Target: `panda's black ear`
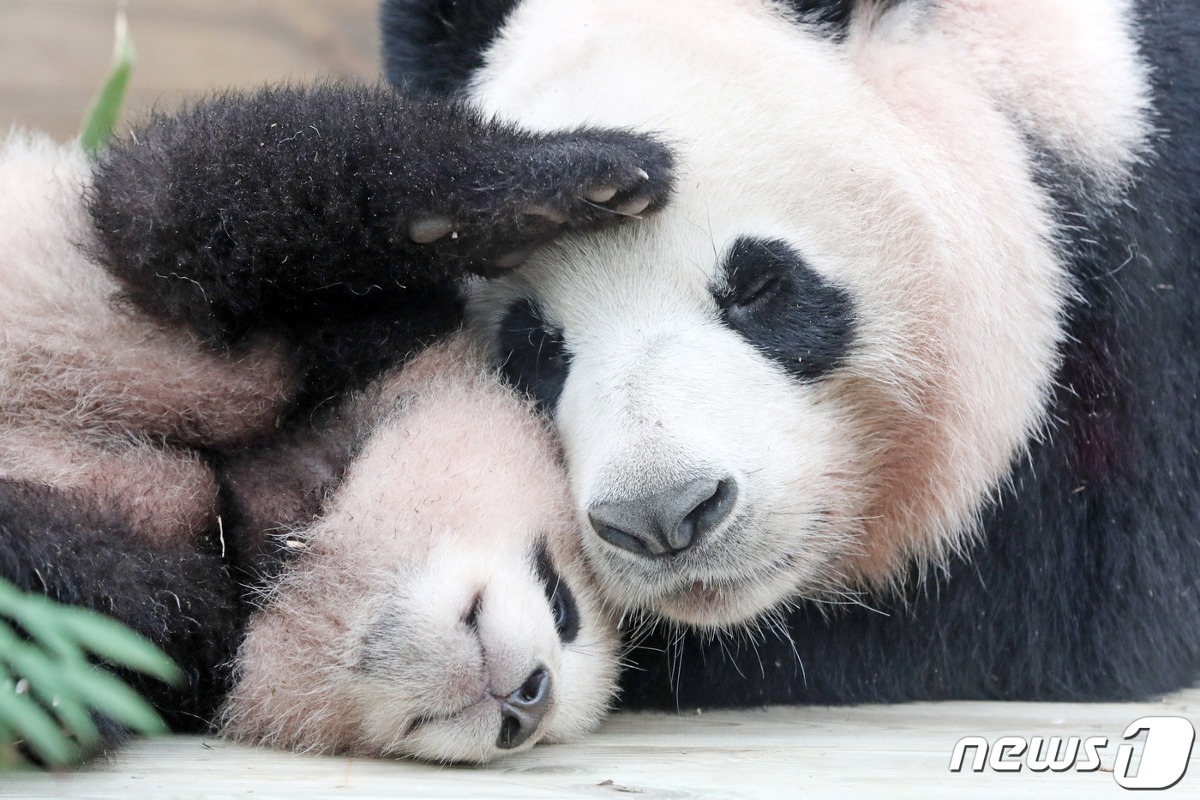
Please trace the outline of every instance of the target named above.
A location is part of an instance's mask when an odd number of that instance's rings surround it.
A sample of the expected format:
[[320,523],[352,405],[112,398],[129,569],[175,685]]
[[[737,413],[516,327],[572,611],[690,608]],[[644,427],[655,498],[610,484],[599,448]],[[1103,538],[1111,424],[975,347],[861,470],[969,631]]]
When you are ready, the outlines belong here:
[[789,0],[784,4],[794,10],[805,22],[814,22],[827,26],[840,34],[844,34],[849,25],[855,5],[855,0]]
[[845,37],[855,14],[867,10],[872,10],[876,13],[885,12],[910,0],[785,0],[784,5],[792,10],[803,23],[816,25],[830,36],[839,41]]
[[394,85],[435,92],[453,92],[462,88],[470,77],[482,65],[484,53],[519,0],[383,0],[380,16],[383,58],[387,77]]

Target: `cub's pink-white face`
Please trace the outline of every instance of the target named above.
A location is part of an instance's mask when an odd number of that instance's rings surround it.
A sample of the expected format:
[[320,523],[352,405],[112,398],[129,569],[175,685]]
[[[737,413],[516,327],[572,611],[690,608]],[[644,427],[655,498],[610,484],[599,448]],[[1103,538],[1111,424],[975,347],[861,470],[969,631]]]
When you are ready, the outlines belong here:
[[[1119,186],[1145,138],[1145,79],[1126,29],[1126,4],[995,2],[894,3],[890,12],[864,11],[841,42],[787,17],[777,4],[747,0],[579,0],[524,0],[509,16],[470,85],[470,97],[498,116],[541,130],[591,123],[659,132],[680,155],[676,194],[668,209],[633,226],[564,241],[537,255],[509,278],[475,287],[469,314],[509,376],[552,412],[560,432],[585,549],[611,602],[701,626],[735,625],[786,601],[894,584],[913,563],[923,568],[965,543],[984,504],[1041,425],[1056,364],[1069,281],[1058,252],[1049,198],[1034,180],[1029,141],[1036,139],[1103,191]],[[1087,17],[1088,42],[1064,19]],[[1024,49],[1020,35],[1039,39],[1038,51]]]
[[573,527],[563,472],[549,432],[521,401],[459,343],[430,350],[374,391],[386,408],[318,522],[289,536],[300,552],[253,618],[238,658],[238,679],[224,711],[224,730],[236,738],[300,750],[412,756],[431,760],[483,762],[548,741],[569,741],[594,728],[615,694],[619,642],[615,620],[602,604]]

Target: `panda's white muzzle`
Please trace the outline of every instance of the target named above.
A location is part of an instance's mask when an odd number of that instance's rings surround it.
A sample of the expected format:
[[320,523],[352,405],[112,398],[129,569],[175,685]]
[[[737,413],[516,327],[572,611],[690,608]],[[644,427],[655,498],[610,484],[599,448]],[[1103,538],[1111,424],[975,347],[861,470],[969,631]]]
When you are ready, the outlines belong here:
[[[821,535],[822,515],[830,506],[824,472],[830,461],[830,428],[813,412],[807,395],[734,333],[719,325],[693,319],[685,331],[646,327],[609,338],[592,351],[584,341],[576,345],[571,371],[556,411],[586,551],[609,598],[620,607],[652,611],[689,624],[716,627],[743,622],[774,607],[805,585],[814,585],[830,560],[830,537]],[[746,408],[758,408],[759,415],[746,415]]]

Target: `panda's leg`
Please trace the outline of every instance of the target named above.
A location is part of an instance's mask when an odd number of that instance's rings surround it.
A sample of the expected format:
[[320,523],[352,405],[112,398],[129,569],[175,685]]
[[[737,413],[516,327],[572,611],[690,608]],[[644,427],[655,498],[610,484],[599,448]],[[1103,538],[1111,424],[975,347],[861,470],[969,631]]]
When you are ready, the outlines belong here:
[[[180,324],[159,324],[112,301],[120,286],[86,254],[95,240],[83,200],[91,168],[77,145],[59,145],[44,137],[16,133],[0,137],[0,311],[0,431],[38,427],[65,431],[55,440],[64,443],[73,436],[66,429],[120,437],[131,433],[206,447],[224,446],[250,440],[273,430],[280,413],[295,395],[296,374],[292,351],[280,337],[259,336],[234,352],[218,352]],[[49,451],[28,450],[24,458],[46,462]]]
[[163,548],[192,545],[211,530],[217,515],[218,485],[212,467],[195,451],[156,443],[126,434],[107,434],[101,429],[83,431],[49,425],[32,426],[6,426],[0,442],[0,479],[50,485],[68,496],[88,498],[90,506],[106,509],[110,517],[122,519],[125,534],[146,547]]
[[203,728],[228,686],[228,665],[240,640],[248,611],[239,597],[240,589],[218,553],[189,547],[157,549],[141,545],[125,525],[95,506],[87,497],[27,482],[0,479],[0,575],[24,590],[43,594],[61,602],[89,608],[114,618],[150,639],[181,667],[187,682],[177,689],[137,674],[121,675],[158,708],[175,730]]
[[298,378],[293,354],[281,341],[260,338],[233,352],[219,352],[178,326],[170,329],[112,307],[109,297],[84,297],[69,313],[52,303],[55,298],[32,298],[45,312],[39,317],[10,317],[0,355],[0,382],[7,396],[0,403],[0,429],[38,424],[120,435],[128,431],[207,448],[234,445],[267,434],[296,395]]
[[157,117],[108,152],[96,168],[89,203],[99,235],[97,255],[137,305],[154,316],[186,320],[211,341],[231,344],[254,328],[275,326],[291,331],[311,329],[316,319],[356,315],[367,298],[425,286],[449,291],[451,282],[469,273],[491,275],[511,269],[533,250],[564,232],[599,228],[653,211],[666,203],[671,187],[672,153],[651,137],[617,130],[584,130],[534,135],[484,118],[474,110],[443,98],[409,97],[385,87],[326,85],[307,88],[268,88],[253,94],[226,94],[175,115]]

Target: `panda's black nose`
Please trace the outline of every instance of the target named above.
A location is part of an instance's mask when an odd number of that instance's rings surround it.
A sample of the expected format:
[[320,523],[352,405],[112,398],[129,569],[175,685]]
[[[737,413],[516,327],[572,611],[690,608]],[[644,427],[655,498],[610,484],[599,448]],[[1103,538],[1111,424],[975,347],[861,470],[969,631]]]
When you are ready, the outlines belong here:
[[500,700],[501,710],[501,725],[496,744],[499,749],[513,749],[524,743],[535,733],[551,703],[552,693],[552,682],[546,667],[538,667],[527,678],[521,687]]
[[727,518],[735,505],[737,497],[737,484],[732,478],[721,479],[699,478],[630,500],[596,503],[589,508],[589,519],[597,534],[608,543],[635,554],[656,558],[676,555],[692,547]]

